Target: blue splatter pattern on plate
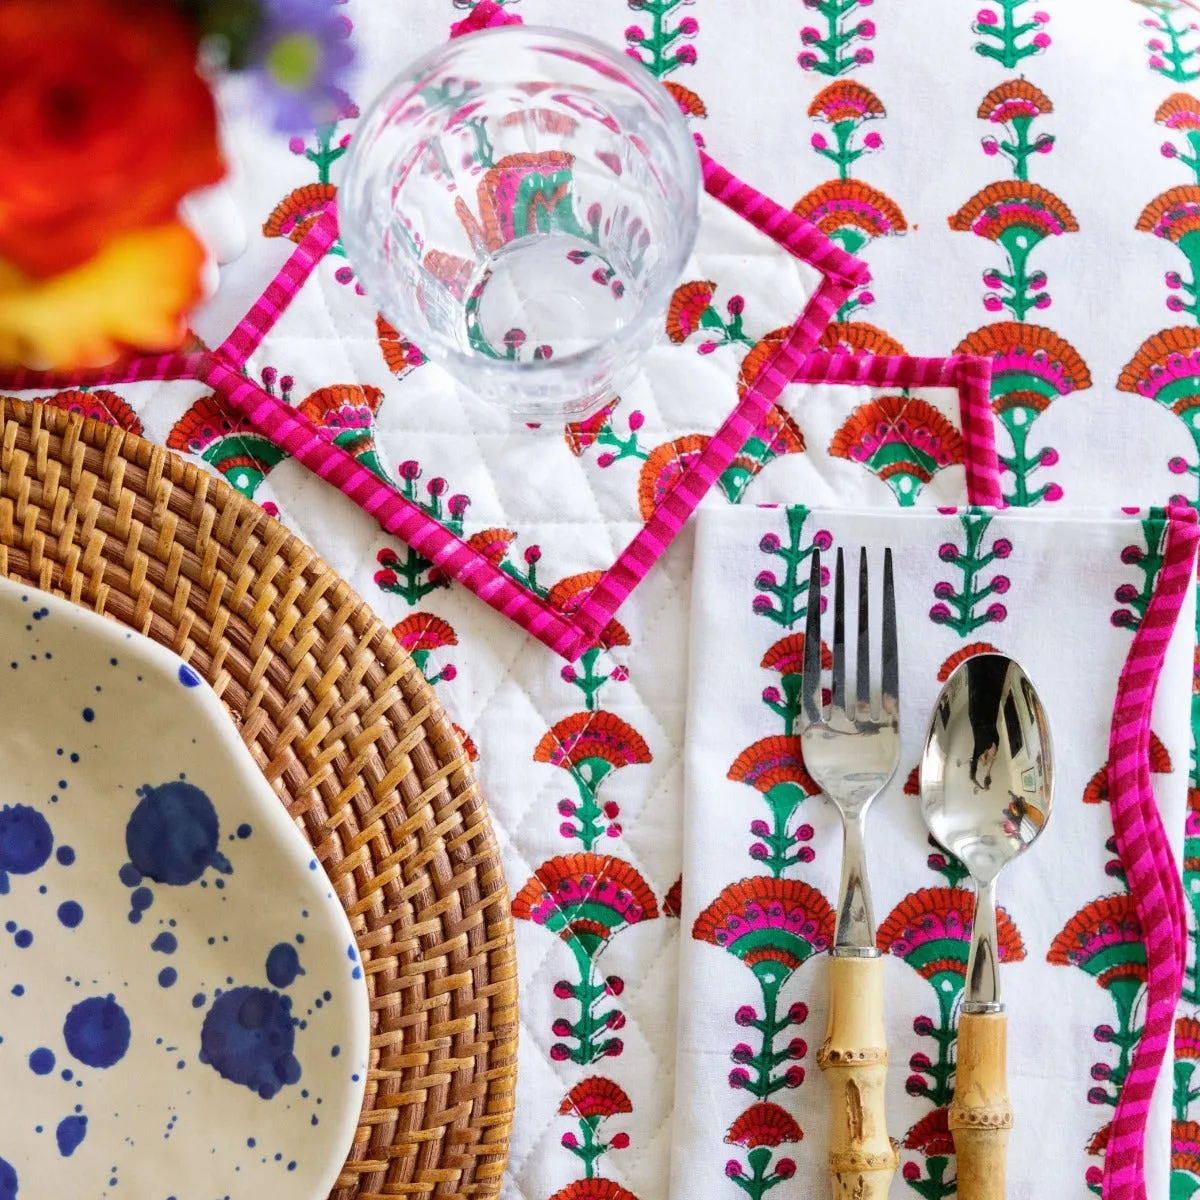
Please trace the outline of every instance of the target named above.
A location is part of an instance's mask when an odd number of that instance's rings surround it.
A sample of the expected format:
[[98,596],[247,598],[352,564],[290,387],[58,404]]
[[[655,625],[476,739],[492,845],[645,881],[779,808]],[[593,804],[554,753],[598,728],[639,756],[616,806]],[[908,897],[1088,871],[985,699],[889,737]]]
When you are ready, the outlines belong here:
[[133,1200],[318,1200],[329,1192],[349,1149],[365,1088],[369,1009],[361,967],[347,920],[309,849],[256,767],[219,702],[192,668],[156,645],[69,603],[0,579],[0,1029],[0,1200],[123,1197]]

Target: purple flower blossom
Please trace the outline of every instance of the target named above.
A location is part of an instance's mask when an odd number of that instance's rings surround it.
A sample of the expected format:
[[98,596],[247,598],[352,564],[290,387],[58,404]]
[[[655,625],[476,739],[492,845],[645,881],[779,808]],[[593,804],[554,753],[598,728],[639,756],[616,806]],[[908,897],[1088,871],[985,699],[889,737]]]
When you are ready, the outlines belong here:
[[876,27],[874,22],[869,20],[865,20],[860,22],[856,28],[857,35],[864,40],[868,40],[874,37],[876,33]]
[[693,65],[697,60],[698,55],[696,49],[693,45],[687,44],[680,47],[675,56],[675,61],[684,65]]
[[985,136],[981,141],[982,148],[985,154],[989,156],[994,156],[998,155],[1000,149],[998,140],[992,136]]
[[1044,50],[1050,46],[1052,41],[1051,36],[1043,32],[1039,32],[1032,40],[1032,44],[1040,49]]
[[873,62],[874,56],[873,50],[868,47],[861,47],[855,51],[854,60],[861,65],[866,65]]
[[781,548],[781,542],[778,536],[773,533],[767,533],[760,539],[759,548],[763,553],[775,553]]
[[630,43],[640,43],[644,41],[646,37],[645,31],[639,25],[631,25],[625,29],[624,34],[625,40]]
[[698,33],[699,29],[698,21],[693,17],[689,15],[681,20],[677,28],[681,35],[687,37],[693,37]]
[[823,134],[819,132],[814,132],[811,137],[811,145],[815,151],[822,151],[828,148],[828,144],[827,140]]
[[864,145],[868,150],[876,151],[882,148],[883,142],[881,135],[875,131],[870,131],[865,136],[863,140]]
[[1177,456],[1170,459],[1168,464],[1168,468],[1171,473],[1178,475],[1188,474],[1188,465],[1185,459]]
[[998,22],[997,16],[993,11],[986,9],[981,9],[976,16],[976,20],[979,25],[986,26],[995,26]]
[[1039,465],[1045,467],[1051,467],[1055,465],[1059,462],[1059,455],[1057,450],[1052,447],[1046,447],[1040,453],[1038,459]]
[[800,32],[800,38],[803,45],[813,45],[820,41],[820,31],[814,27],[809,26],[803,28]]
[[1045,500],[1050,503],[1060,502],[1064,495],[1064,490],[1056,483],[1052,483],[1046,487],[1044,494]]
[[265,0],[263,25],[250,56],[261,97],[272,114],[274,128],[281,131],[300,131],[336,123],[348,97],[338,83],[355,56],[347,40],[351,27],[345,17],[335,12],[332,0]]

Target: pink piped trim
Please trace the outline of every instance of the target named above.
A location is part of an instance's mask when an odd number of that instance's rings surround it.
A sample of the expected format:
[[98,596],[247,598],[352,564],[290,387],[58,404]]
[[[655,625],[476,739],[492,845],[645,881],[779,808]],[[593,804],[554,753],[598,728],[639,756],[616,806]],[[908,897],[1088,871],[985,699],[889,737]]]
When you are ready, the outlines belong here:
[[1146,1200],[1144,1153],[1146,1127],[1154,1088],[1172,1037],[1174,1019],[1181,992],[1187,952],[1186,929],[1180,924],[1186,910],[1179,871],[1151,788],[1149,764],[1150,720],[1155,692],[1175,625],[1194,570],[1200,531],[1192,509],[1170,509],[1163,562],[1153,597],[1138,630],[1120,677],[1111,728],[1108,779],[1116,844],[1142,928],[1147,957],[1147,1010],[1143,1031],[1116,1107],[1105,1154],[1102,1195],[1107,1200]]

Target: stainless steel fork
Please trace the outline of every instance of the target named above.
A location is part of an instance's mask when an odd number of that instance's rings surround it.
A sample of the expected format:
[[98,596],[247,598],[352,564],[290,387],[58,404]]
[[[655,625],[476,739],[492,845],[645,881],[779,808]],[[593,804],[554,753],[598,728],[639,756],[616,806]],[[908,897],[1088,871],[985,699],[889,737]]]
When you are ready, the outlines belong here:
[[801,743],[806,769],[841,813],[843,831],[843,853],[835,937],[830,959],[830,1002],[826,1038],[816,1057],[831,1086],[832,1121],[829,1159],[834,1195],[884,1199],[899,1161],[896,1143],[887,1136],[884,1097],[888,1057],[883,1019],[883,961],[876,946],[876,931],[865,857],[866,811],[894,774],[899,761],[899,698],[897,628],[891,550],[884,554],[880,688],[877,704],[872,701],[868,566],[865,548],[860,552],[855,691],[848,700],[846,686],[845,586],[842,548],[837,551],[834,585],[831,702],[828,715],[823,712],[821,681],[821,568],[819,551],[813,551],[808,599],[802,682]]

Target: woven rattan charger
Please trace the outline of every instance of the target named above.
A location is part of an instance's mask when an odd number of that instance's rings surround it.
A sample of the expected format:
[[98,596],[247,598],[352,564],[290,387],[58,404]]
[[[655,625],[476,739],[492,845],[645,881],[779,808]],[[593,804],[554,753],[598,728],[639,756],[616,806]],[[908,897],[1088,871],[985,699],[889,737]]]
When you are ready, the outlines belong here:
[[353,591],[308,547],[229,486],[140,437],[63,412],[0,396],[0,570],[9,577],[65,596],[151,637],[189,662],[217,690],[256,761],[309,841],[349,916],[362,957],[371,1007],[371,1050],[366,1095],[353,1146],[332,1195],[339,1200],[408,1196],[494,1196],[499,1190],[511,1127],[516,1069],[516,965],[508,898],[494,835],[466,755],[444,711],[412,659]]

